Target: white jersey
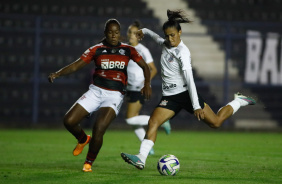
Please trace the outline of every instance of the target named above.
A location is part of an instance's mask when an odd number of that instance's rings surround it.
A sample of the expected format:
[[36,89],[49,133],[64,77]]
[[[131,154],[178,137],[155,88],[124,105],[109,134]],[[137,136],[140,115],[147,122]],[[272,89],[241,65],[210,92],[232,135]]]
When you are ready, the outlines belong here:
[[[135,62],[131,60],[130,60],[127,67],[128,81],[127,90],[134,91],[141,91],[144,85],[144,80],[145,80],[142,68]],[[134,46],[138,53],[140,54],[147,64],[153,62],[153,59],[151,54],[149,50],[143,45],[139,43],[138,45]]]
[[173,95],[178,94],[187,90],[188,90],[189,94],[194,110],[202,108],[199,103],[198,96],[193,76],[191,62],[191,57],[190,52],[186,45],[181,41],[177,47],[167,48],[164,44],[165,40],[155,33],[149,29],[143,28],[142,32],[150,36],[159,44],[163,46],[161,58],[161,66],[162,88],[162,92],[163,96],[169,96]]

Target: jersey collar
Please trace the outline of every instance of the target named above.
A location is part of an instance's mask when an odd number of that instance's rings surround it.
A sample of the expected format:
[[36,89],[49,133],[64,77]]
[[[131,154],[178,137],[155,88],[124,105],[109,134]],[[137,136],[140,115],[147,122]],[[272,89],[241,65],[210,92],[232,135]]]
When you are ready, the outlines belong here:
[[107,42],[106,41],[105,39],[102,43],[104,43],[102,44],[108,47],[119,47],[121,44],[121,42],[117,42],[119,43],[115,46],[112,45]]

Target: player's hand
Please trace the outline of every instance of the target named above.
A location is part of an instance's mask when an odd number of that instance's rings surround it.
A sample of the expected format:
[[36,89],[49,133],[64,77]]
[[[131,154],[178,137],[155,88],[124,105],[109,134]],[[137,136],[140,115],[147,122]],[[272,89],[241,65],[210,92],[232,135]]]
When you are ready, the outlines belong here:
[[139,42],[140,41],[143,39],[144,35],[142,31],[143,30],[139,30],[136,32],[136,36]]
[[198,110],[194,110],[194,114],[196,118],[200,121],[200,120],[205,118],[205,114],[203,110],[204,109],[196,109]]
[[144,96],[146,100],[149,100],[151,98],[152,90],[150,85],[145,85],[141,90],[141,94]]
[[59,76],[55,73],[51,73],[48,77],[48,81],[51,83],[53,83],[54,79],[58,77]]

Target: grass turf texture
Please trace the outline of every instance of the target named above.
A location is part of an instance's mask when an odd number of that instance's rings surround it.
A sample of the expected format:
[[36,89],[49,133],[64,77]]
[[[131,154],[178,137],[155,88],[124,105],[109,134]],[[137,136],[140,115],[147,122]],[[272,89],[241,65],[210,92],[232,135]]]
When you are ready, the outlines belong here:
[[[249,133],[227,132],[200,132],[174,131],[171,135],[167,136],[164,132],[159,132],[155,149],[155,155],[148,157],[145,169],[141,171],[126,163],[121,158],[119,153],[124,152],[134,154],[138,152],[140,144],[132,131],[115,131],[111,130],[107,132],[104,137],[104,144],[92,168],[93,173],[84,173],[81,171],[88,147],[78,157],[72,156],[72,151],[77,141],[65,130],[0,130],[0,154],[1,158],[0,163],[0,183],[26,183],[30,184],[35,183],[50,183],[54,184],[59,183],[97,183],[101,184],[106,183],[124,183],[128,184],[133,183],[146,183],[209,184],[251,184],[258,184],[262,183],[273,184],[282,183],[282,135],[278,133]],[[175,176],[161,176],[157,170],[157,161],[163,154],[174,154],[180,161],[180,172]]]

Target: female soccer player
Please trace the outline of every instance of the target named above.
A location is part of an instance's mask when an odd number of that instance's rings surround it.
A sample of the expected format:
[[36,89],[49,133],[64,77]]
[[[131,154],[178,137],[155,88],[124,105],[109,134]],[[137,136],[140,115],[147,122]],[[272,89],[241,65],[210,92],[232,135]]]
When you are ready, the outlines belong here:
[[[104,33],[105,37],[102,42],[89,48],[83,53],[81,57],[74,62],[56,72],[49,75],[49,81],[52,83],[54,79],[75,72],[88,64],[92,61],[94,61],[96,69],[93,75],[93,84],[90,85],[88,91],[82,95],[64,116],[64,124],[67,130],[78,140],[78,144],[73,151],[73,155],[77,156],[81,153],[85,145],[89,144],[89,149],[83,168],[83,172],[90,172],[92,171],[91,167],[98,154],[103,142],[103,136],[107,128],[115,118],[119,112],[123,101],[127,80],[127,66],[130,58],[142,68],[145,79],[144,86],[141,91],[147,100],[151,96],[150,77],[150,71],[148,66],[146,63],[138,53],[135,48],[119,41],[120,37],[120,23],[115,19],[109,19],[105,24]],[[92,131],[92,138],[83,131],[79,124],[82,119],[94,111],[97,111],[97,118]]]
[[145,28],[137,32],[138,37],[141,39],[143,34],[148,35],[160,45],[162,46],[161,65],[162,70],[161,72],[163,89],[162,90],[162,98],[159,104],[153,112],[150,118],[148,127],[145,138],[142,142],[140,147],[139,154],[133,155],[125,153],[121,153],[122,158],[127,162],[139,169],[143,169],[149,152],[153,146],[156,140],[157,132],[158,127],[167,120],[175,116],[182,109],[194,114],[199,121],[201,120],[213,128],[217,128],[221,126],[224,121],[235,113],[240,107],[248,105],[253,105],[257,102],[251,98],[238,94],[235,95],[235,99],[220,109],[216,115],[197,92],[192,73],[191,60],[190,52],[186,45],[182,41],[180,37],[182,33],[180,23],[187,23],[192,22],[184,16],[182,10],[174,11],[167,10],[168,20],[163,24],[163,28],[165,39],[162,38],[158,35],[150,30]]
[[[144,83],[144,78],[142,70],[135,62],[129,61],[127,69],[128,77],[127,93],[128,101],[126,119],[127,124],[132,125],[135,133],[139,140],[142,141],[145,135],[145,131],[144,126],[149,124],[148,123],[150,116],[146,115],[139,115],[141,109],[144,103],[144,96],[140,93]],[[130,45],[134,47],[147,63],[150,69],[151,73],[151,80],[157,73],[157,69],[153,61],[152,55],[148,49],[142,44],[138,40],[136,36],[136,32],[140,29],[140,23],[137,21],[133,22],[128,28],[127,34],[128,40]],[[165,130],[168,135],[171,129],[169,120],[162,125]],[[154,150],[152,148],[148,154],[154,154]]]

